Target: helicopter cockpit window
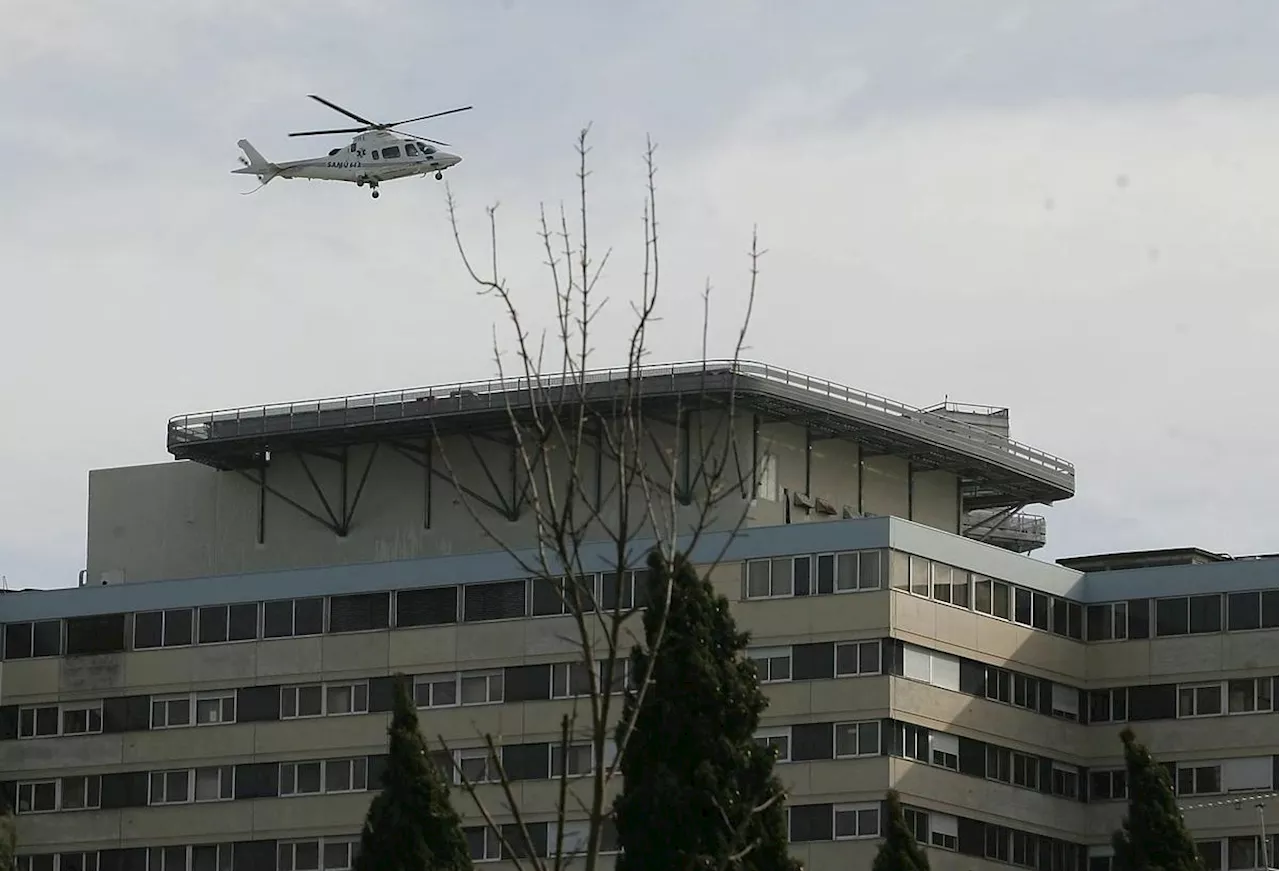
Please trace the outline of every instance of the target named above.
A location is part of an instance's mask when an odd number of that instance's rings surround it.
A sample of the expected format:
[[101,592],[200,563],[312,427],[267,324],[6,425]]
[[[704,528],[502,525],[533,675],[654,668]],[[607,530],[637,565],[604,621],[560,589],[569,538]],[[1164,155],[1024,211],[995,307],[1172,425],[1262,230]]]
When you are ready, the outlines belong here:
[[420,146],[422,154],[427,155],[431,155],[435,153],[436,149],[428,144]]
[[328,154],[328,156],[332,156],[338,153],[341,150],[338,148],[333,148]]
[[399,146],[391,146],[382,149],[382,155],[383,159],[392,159],[400,157],[400,150]]
[[415,143],[410,142],[405,144],[405,152],[406,156],[417,156],[418,150]]
[[377,149],[373,149],[370,153],[372,160],[378,160],[380,155],[379,151]]
[[349,147],[349,151],[352,153],[356,153],[356,144],[353,142]]

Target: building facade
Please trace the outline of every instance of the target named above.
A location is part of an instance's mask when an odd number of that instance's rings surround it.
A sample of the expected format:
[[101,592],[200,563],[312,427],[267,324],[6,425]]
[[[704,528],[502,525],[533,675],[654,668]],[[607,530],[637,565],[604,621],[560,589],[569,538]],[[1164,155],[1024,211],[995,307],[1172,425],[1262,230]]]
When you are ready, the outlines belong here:
[[[587,747],[559,748],[560,717],[582,701],[583,670],[561,599],[477,531],[477,518],[515,547],[532,544],[527,488],[502,431],[510,385],[455,385],[445,388],[180,418],[170,422],[170,449],[182,462],[91,473],[88,564],[79,587],[0,596],[0,779],[17,816],[22,871],[302,871],[350,868],[359,829],[382,767],[395,674],[410,678],[425,733],[442,738],[472,781],[491,780],[482,734],[495,734],[537,851],[552,843],[559,772],[586,773],[596,761]],[[777,747],[793,851],[811,870],[868,866],[879,841],[884,791],[897,788],[935,868],[1105,871],[1126,798],[1119,733],[1127,722],[1173,772],[1181,803],[1211,871],[1243,871],[1277,864],[1277,558],[1233,558],[1196,551],[1114,555],[1049,564],[1018,553],[1043,542],[1044,522],[1021,511],[1074,493],[1074,470],[1064,461],[1008,440],[1006,410],[947,407],[922,411],[769,367],[735,363],[707,373],[670,368],[645,373],[654,457],[666,455],[680,510],[698,503],[699,465],[683,461],[680,445],[723,443],[730,499],[692,552],[746,630],[770,703],[757,738]],[[604,541],[582,551],[600,595],[638,604],[636,574],[619,576]],[[470,798],[454,789],[476,860],[507,866]],[[601,462],[585,491],[605,518],[623,497]],[[479,797],[501,817],[501,787],[486,782]],[[606,372],[587,401],[612,401]]]

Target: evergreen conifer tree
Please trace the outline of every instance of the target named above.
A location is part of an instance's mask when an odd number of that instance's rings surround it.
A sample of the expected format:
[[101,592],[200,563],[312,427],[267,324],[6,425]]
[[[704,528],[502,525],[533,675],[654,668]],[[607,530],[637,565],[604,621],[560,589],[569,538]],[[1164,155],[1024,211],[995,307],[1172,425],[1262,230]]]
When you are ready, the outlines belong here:
[[1132,730],[1126,727],[1120,736],[1123,742],[1128,784],[1128,812],[1122,823],[1122,827],[1113,834],[1114,871],[1204,871],[1203,862],[1178,809],[1168,770],[1154,760],[1145,745],[1138,743]]
[[899,795],[896,790],[890,790],[886,795],[887,806],[888,828],[873,863],[872,871],[930,871],[927,855],[916,840],[914,834],[907,825],[900,802]]
[[397,674],[392,722],[389,727],[389,758],[382,777],[382,790],[371,803],[361,835],[358,871],[470,871],[472,864],[468,847],[458,815],[451,805],[446,781],[429,756],[427,744],[420,733],[417,712],[405,679]]
[[[749,635],[737,631],[726,600],[678,553],[670,565],[656,550],[649,556],[649,606],[644,615],[645,643],[632,651],[632,675],[638,682],[647,672],[665,606],[667,619],[649,685],[621,761],[623,786],[613,808],[621,854],[616,865],[618,871],[686,871],[727,868],[737,871],[799,871],[801,865],[789,856],[783,788],[773,771],[775,751],[757,744],[753,737],[766,702],[753,664],[743,655]],[[636,711],[636,693],[629,689],[624,704],[623,723]],[[669,607],[664,604],[668,577],[671,584]]]

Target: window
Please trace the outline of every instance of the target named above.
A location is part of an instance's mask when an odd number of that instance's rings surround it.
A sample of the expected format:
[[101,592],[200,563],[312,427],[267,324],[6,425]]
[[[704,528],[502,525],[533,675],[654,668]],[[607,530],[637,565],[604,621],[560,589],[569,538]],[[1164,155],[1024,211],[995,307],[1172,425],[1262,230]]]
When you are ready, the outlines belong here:
[[1030,833],[1012,829],[1012,864],[1024,867],[1035,868],[1037,864],[1039,837]]
[[835,647],[835,672],[836,676],[876,675],[881,673],[881,644],[879,640],[839,643]]
[[269,638],[309,636],[322,634],[324,626],[325,601],[323,597],[269,601],[263,604],[263,638]]
[[570,776],[583,776],[589,774],[593,770],[592,761],[593,755],[591,743],[570,743],[567,748],[556,742],[550,746],[550,776],[557,779],[563,774]]
[[1052,684],[1051,715],[1058,718],[1074,722],[1079,721],[1080,716],[1079,707],[1079,692],[1074,688],[1055,683]]
[[307,685],[282,687],[280,693],[281,704],[280,715],[282,719],[313,717],[318,717],[323,715],[324,694],[322,684],[311,684]]
[[830,590],[837,592],[848,592],[879,589],[882,584],[881,553],[877,550],[857,552],[846,552],[835,554],[822,554],[817,557],[817,583],[819,592]]
[[1102,801],[1123,800],[1127,798],[1127,774],[1125,768],[1117,769],[1094,769],[1089,771],[1089,800],[1093,802]]
[[358,841],[350,838],[334,837],[326,837],[317,839],[278,842],[276,871],[348,871],[354,867],[354,863],[358,855]]
[[471,584],[464,587],[463,620],[469,622],[475,622],[525,617],[526,613],[527,583],[523,580],[494,583]]
[[[771,560],[751,560],[747,562],[747,599],[757,598],[784,597],[794,595],[795,566],[793,558],[785,557]],[[808,560],[806,556],[804,564],[807,570]]]
[[759,679],[763,683],[791,680],[791,662],[792,652],[790,647],[779,647],[775,648],[759,648],[747,651],[749,658],[755,664]]
[[1218,764],[1200,765],[1188,764],[1190,765],[1179,765],[1176,770],[1176,782],[1177,794],[1186,796],[1195,795],[1214,794],[1222,792],[1221,768]]
[[1236,758],[1223,761],[1220,766],[1221,780],[1221,792],[1254,792],[1271,791],[1273,787],[1273,757]]
[[610,694],[620,694],[627,686],[634,686],[631,677],[631,662],[629,657],[623,657],[614,660],[612,668],[606,682],[605,671],[607,660],[601,659],[596,662],[596,673],[602,689],[606,684]]
[[929,737],[930,747],[930,764],[955,771],[958,770],[959,756],[959,746],[957,737],[935,733],[930,733]]
[[1222,631],[1222,598],[1220,594],[1193,596],[1189,598],[1189,633],[1196,634],[1217,633]]
[[102,702],[92,702],[90,703],[74,703],[63,705],[61,711],[62,735],[76,735],[101,733],[103,728],[102,719]]
[[1019,588],[1014,588],[1014,602],[1013,621],[1021,625],[1032,626],[1032,594],[1030,590]]
[[993,594],[992,599],[993,603],[992,612],[993,616],[1006,620],[1010,619],[1011,614],[1010,599],[1010,587],[1007,583],[996,581],[993,585],[992,592]]
[[985,669],[985,678],[984,695],[988,699],[1009,704],[1012,699],[1012,673],[1003,669],[988,665]]
[[457,751],[457,761],[460,778],[455,778],[456,782],[462,782],[461,777],[473,784],[498,780],[497,768],[487,748],[473,748]]
[[1263,628],[1277,628],[1279,590],[1270,590],[1227,594],[1227,631],[1245,631]]
[[838,840],[858,838],[874,838],[879,836],[879,822],[880,810],[878,804],[857,804],[841,805],[833,805],[834,824],[833,828],[834,838]]
[[1033,756],[1012,751],[1011,755],[1012,769],[1012,781],[1014,785],[1030,789],[1038,789],[1040,768],[1039,759]]
[[458,588],[454,586],[397,591],[395,595],[395,625],[400,628],[450,624],[458,622]]
[[20,814],[50,812],[58,810],[58,780],[50,780],[18,783],[16,812]]
[[323,773],[324,763],[320,761],[281,763],[279,773],[279,796],[290,796],[322,793],[323,787]]
[[834,727],[835,754],[836,758],[879,755],[881,747],[880,736],[880,722],[876,720],[855,722],[836,723]]
[[1178,718],[1222,715],[1223,711],[1223,688],[1220,682],[1206,684],[1186,685],[1179,686],[1178,695]]
[[400,157],[400,150],[399,146],[390,146],[382,149],[382,155],[383,159],[396,159]]
[[329,600],[329,615],[328,632],[339,633],[385,629],[389,626],[389,611],[390,597],[388,592],[332,596]]
[[959,573],[950,566],[938,563],[932,563],[932,598],[936,601],[951,604],[952,600],[952,579],[953,573]]
[[[127,649],[126,638],[127,615],[122,613],[67,618],[65,622],[64,649],[67,656],[90,655],[122,652]],[[190,643],[188,626],[186,643]]]
[[903,806],[902,810],[905,827],[912,833],[918,844],[924,845],[928,844],[929,828],[929,812],[908,806]]
[[197,693],[195,700],[195,725],[211,725],[236,722],[235,708],[236,698],[233,690]]
[[48,705],[35,707],[23,707],[19,709],[19,738],[27,738],[51,737],[59,734],[60,713],[58,705]]
[[617,572],[605,572],[600,577],[600,598],[601,608],[609,613],[616,609],[624,612],[634,608],[642,608],[648,605],[649,576],[648,571],[625,571],[620,580]]
[[192,770],[188,769],[151,772],[149,780],[149,805],[184,803],[192,801]]
[[902,749],[902,757],[920,762],[928,763],[930,758],[929,737],[929,732],[927,728],[907,723],[897,723],[898,735],[898,742]]
[[951,815],[937,812],[930,812],[928,819],[930,831],[929,843],[933,846],[948,850],[955,851],[958,847],[958,821],[956,817]]
[[407,142],[405,145],[405,155],[414,157],[418,156],[418,151],[414,142]]
[[1116,602],[1099,605],[1089,605],[1087,611],[1087,635],[1089,641],[1123,640],[1128,637],[1128,623],[1127,602]]
[[929,683],[931,675],[931,656],[930,651],[907,644],[902,647],[903,676],[910,679]]
[[234,796],[234,765],[196,768],[194,772],[194,802],[204,802],[231,800]]
[[1109,689],[1089,691],[1089,723],[1127,722],[1128,718],[1128,688],[1120,687]]
[[913,555],[909,559],[909,589],[912,594],[928,598],[930,594],[930,586],[932,566],[931,562],[926,558]]
[[1275,678],[1262,677],[1246,679],[1232,680],[1227,681],[1228,712],[1233,714],[1240,713],[1255,713],[1270,712],[1274,710],[1274,688]]
[[1012,705],[1035,711],[1039,710],[1040,680],[1018,673],[1012,673]]
[[[146,867],[151,871],[232,871],[232,844],[207,844],[188,847],[182,846],[152,847],[146,851]],[[67,871],[65,853],[61,858],[62,864],[58,871]]]
[[1056,763],[1052,763],[1050,786],[1050,793],[1056,796],[1068,798],[1075,800],[1079,798],[1079,771],[1075,768]]
[[993,605],[992,598],[992,580],[979,575],[973,575],[973,590],[974,610],[984,614],[992,614]]
[[755,739],[756,743],[761,746],[774,749],[776,754],[775,761],[780,762],[788,762],[790,758],[790,729],[785,727],[770,729],[763,729],[756,732]]
[[466,705],[478,704],[499,703],[503,701],[503,671],[494,671],[492,672],[464,672],[461,676],[461,704]]
[[[99,854],[95,851],[86,851],[82,852],[63,852],[58,854],[58,871],[98,871],[99,865]],[[197,866],[191,871],[206,871],[203,867]],[[211,871],[222,871],[216,868]],[[52,871],[52,866],[49,866],[49,871]]]
[[1223,871],[1223,865],[1222,852],[1223,844],[1222,840],[1196,840],[1195,846],[1204,864],[1205,871]]
[[57,656],[62,653],[62,624],[60,620],[40,621],[8,624],[4,628],[4,659],[12,659]]
[[415,703],[419,708],[440,707],[452,706],[458,704],[458,680],[456,674],[420,675],[414,679],[414,695]]
[[361,681],[353,683],[329,684],[325,685],[325,712],[328,716],[368,713],[368,681]]
[[1265,845],[1258,836],[1240,836],[1228,838],[1226,842],[1227,864],[1228,871],[1239,871],[1265,867],[1276,868],[1278,839],[1275,834],[1268,834]]
[[192,699],[189,694],[179,696],[163,696],[153,697],[151,703],[151,729],[185,727],[191,725],[191,715]]
[[324,762],[324,792],[329,793],[364,791],[367,787],[367,757],[356,757],[348,759],[328,760]]
[[590,691],[591,678],[589,669],[583,662],[574,662],[553,664],[551,668],[551,698],[568,698],[588,695]]
[[482,861],[497,860],[501,858],[501,842],[496,832],[487,825],[464,827],[463,833],[468,845],[470,857],[473,861]]
[[1050,597],[1042,593],[1032,592],[1032,618],[1031,625],[1036,629],[1044,631],[1050,631]]
[[197,639],[200,644],[234,641],[255,640],[258,636],[259,607],[257,602],[231,605],[206,606],[198,609],[198,632]]
[[139,612],[134,615],[134,649],[142,649],[189,645],[193,643],[193,612],[191,608],[161,611]]
[[1010,861],[1010,846],[1012,831],[1005,827],[987,824],[984,829],[984,857],[1006,863]]
[[1189,601],[1187,597],[1156,599],[1155,613],[1156,617],[1156,636],[1159,637],[1189,634]]
[[62,777],[60,784],[60,791],[59,808],[64,811],[75,810],[95,809],[100,807],[101,789],[101,780],[100,775]]

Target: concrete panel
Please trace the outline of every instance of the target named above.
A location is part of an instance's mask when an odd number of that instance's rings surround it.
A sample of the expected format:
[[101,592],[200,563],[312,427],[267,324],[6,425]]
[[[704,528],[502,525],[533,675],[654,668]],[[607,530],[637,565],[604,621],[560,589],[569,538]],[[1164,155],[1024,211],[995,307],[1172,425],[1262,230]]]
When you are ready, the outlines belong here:
[[324,636],[321,643],[321,665],[327,680],[362,677],[381,673],[388,668],[391,632],[383,630]]
[[125,683],[124,654],[106,654],[90,656],[67,656],[59,659],[60,667],[57,685],[60,693],[74,693],[82,697],[110,693],[123,687]]
[[806,597],[751,601],[735,603],[733,613],[740,629],[752,632],[752,644],[763,645],[775,640],[787,641],[801,637],[806,641],[866,638],[888,634],[889,619],[888,608],[889,591],[877,591]]
[[29,773],[33,775],[58,774],[71,770],[91,769],[119,764],[123,759],[123,735],[92,735],[59,738],[4,741],[0,742],[0,771],[6,779],[20,773]]
[[21,815],[16,816],[17,841],[20,852],[52,852],[78,842],[116,842],[122,835],[122,811],[104,810],[61,813]]
[[257,838],[268,837],[287,838],[312,836],[329,833],[358,834],[374,792],[362,792],[264,799],[235,803],[244,805],[251,813],[251,829]]
[[[865,801],[881,801],[890,785],[890,756],[835,760],[813,765],[809,778],[810,792],[806,794],[833,797],[841,803]],[[799,803],[799,795],[789,798],[789,803]]]
[[862,466],[863,514],[891,516],[901,518],[909,518],[910,510],[908,463],[906,459],[890,456],[878,456],[865,459]]
[[[1280,720],[1275,713],[1139,722],[1131,724],[1137,737],[1159,760],[1213,760],[1230,757],[1270,756],[1276,753],[1277,726]],[[1123,764],[1122,745],[1119,736],[1121,724],[1108,724],[1088,727],[1092,741],[1093,758],[1087,764],[1097,767],[1118,767]]]
[[1264,669],[1275,675],[1280,664],[1280,649],[1276,642],[1276,629],[1251,632],[1231,633],[1220,636],[1222,645],[1222,665],[1225,670],[1233,672],[1239,670]]
[[[1213,807],[1200,806],[1226,800],[1225,795],[1183,799],[1179,804],[1196,806],[1194,810],[1185,810],[1184,821],[1196,839],[1221,838],[1236,836],[1257,836],[1259,821],[1254,801],[1245,801]],[[1118,829],[1127,811],[1127,802],[1108,802],[1088,805],[1084,835],[1090,841],[1105,842],[1112,831]],[[1266,828],[1268,832],[1275,832],[1277,825],[1275,802],[1269,802],[1266,811]]]
[[174,648],[138,651],[123,655],[125,683],[131,693],[152,691],[160,693],[185,691],[195,685],[214,687],[233,687],[253,684],[257,668],[257,644],[223,644],[183,648]]
[[349,715],[285,720],[256,724],[252,754],[261,758],[284,761],[375,754],[385,752],[387,717],[375,715]]
[[159,843],[180,844],[216,842],[240,833],[253,831],[253,801],[221,801],[215,802],[133,809],[122,811],[122,836],[137,843],[150,845]]
[[911,520],[938,529],[959,535],[960,513],[959,479],[954,473],[930,470],[912,472]]
[[447,670],[456,667],[457,633],[461,630],[456,625],[441,626],[398,630],[389,634],[388,667],[392,672],[401,671],[408,673],[426,673],[434,669]]
[[261,679],[276,679],[298,677],[311,680],[323,664],[324,636],[293,639],[270,639],[259,642],[257,646],[257,676]]
[[1113,643],[1091,643],[1085,646],[1086,673],[1089,687],[1121,686],[1135,683],[1145,683],[1150,676],[1151,640],[1133,640]]
[[255,725],[251,723],[153,730],[147,732],[127,733],[123,738],[122,761],[131,768],[169,767],[200,764],[224,764],[251,760],[255,748],[254,741]]
[[63,658],[42,659],[16,660],[4,662],[3,683],[3,698],[6,703],[21,703],[60,698],[60,678]]
[[945,797],[957,810],[950,812],[968,816],[974,808],[981,808],[983,818],[1003,825],[1067,840],[1074,840],[1085,822],[1087,805],[1082,803],[902,759],[893,759],[893,786],[902,793],[906,802],[910,803],[908,796]]
[[[1224,673],[1234,675],[1248,670],[1276,673],[1278,659],[1274,631],[1225,633],[1150,639],[1087,645],[1086,662],[1091,685],[1101,686],[1131,683],[1208,680],[1221,679]],[[1115,655],[1121,649],[1124,655]]]

